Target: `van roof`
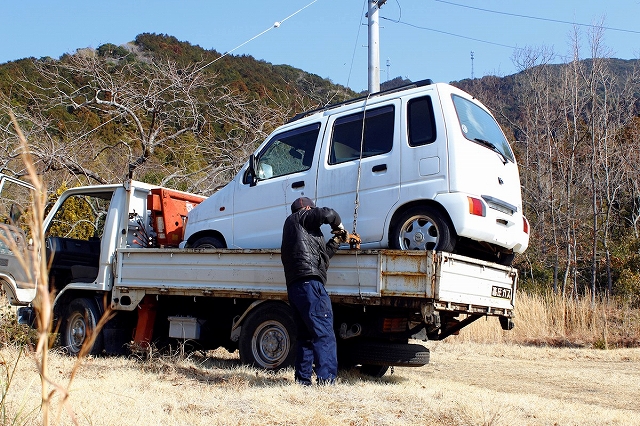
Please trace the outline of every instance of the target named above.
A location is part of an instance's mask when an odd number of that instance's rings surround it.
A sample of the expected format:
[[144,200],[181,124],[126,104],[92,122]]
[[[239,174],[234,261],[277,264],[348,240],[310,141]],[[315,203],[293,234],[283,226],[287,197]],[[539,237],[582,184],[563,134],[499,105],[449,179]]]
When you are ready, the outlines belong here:
[[299,113],[289,120],[286,124],[291,123],[316,113],[340,107],[369,98],[376,97],[410,89],[430,85],[434,82],[430,79],[426,79],[390,89],[359,97],[338,103],[329,105],[311,110]]

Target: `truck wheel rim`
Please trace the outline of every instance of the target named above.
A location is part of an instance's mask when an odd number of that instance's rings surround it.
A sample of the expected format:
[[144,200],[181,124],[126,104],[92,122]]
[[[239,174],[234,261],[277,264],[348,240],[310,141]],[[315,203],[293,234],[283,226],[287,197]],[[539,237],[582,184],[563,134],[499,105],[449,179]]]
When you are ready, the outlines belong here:
[[86,323],[83,315],[77,312],[69,318],[69,323],[68,327],[67,332],[69,348],[68,348],[71,353],[75,354],[79,352],[86,337]]
[[427,216],[420,215],[409,218],[402,227],[399,238],[400,238],[400,248],[403,250],[432,250],[436,247],[439,237],[437,228],[432,219]]
[[253,353],[253,357],[260,366],[264,368],[276,368],[285,360],[291,348],[291,344],[288,332],[282,324],[276,321],[267,321],[260,325],[253,334],[251,347]]

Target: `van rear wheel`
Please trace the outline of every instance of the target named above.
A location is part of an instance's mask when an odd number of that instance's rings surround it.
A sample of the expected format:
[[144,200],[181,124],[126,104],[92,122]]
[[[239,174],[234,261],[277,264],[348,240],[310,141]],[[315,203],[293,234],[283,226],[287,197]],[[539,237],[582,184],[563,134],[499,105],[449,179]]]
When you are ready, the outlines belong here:
[[435,209],[424,206],[414,207],[401,214],[393,224],[390,234],[389,243],[390,248],[394,249],[409,250],[432,250],[450,252],[454,250],[456,241],[455,236],[455,232],[449,227],[448,223]]

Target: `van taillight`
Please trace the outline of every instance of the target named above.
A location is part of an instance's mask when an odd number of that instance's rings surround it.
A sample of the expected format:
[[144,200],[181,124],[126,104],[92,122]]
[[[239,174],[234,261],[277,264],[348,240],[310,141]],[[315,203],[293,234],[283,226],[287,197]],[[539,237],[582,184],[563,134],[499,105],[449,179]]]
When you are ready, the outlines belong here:
[[524,233],[529,234],[529,223],[525,216],[523,216],[523,229]]
[[479,199],[470,197],[466,197],[468,198],[469,206],[469,213],[473,215],[482,216],[486,216],[485,207],[484,203]]

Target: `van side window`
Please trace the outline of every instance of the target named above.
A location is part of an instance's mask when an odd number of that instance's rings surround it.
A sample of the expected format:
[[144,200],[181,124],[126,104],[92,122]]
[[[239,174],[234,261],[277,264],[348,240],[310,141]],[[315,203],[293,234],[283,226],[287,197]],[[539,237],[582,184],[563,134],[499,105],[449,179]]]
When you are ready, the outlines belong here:
[[[360,158],[360,150],[363,133],[363,112],[342,117],[337,119],[334,124],[330,152],[329,164],[337,164]],[[394,107],[390,105],[384,107],[368,110],[366,114],[362,157],[364,158],[390,152],[393,146],[394,124]]]
[[320,123],[310,125],[275,135],[259,156],[257,160],[257,167],[256,171],[258,180],[264,180],[307,170],[311,167],[317,142],[320,127]]
[[409,145],[413,147],[429,144],[435,142],[436,138],[436,131],[435,120],[431,98],[429,95],[423,97],[411,99],[408,104],[408,135]]

